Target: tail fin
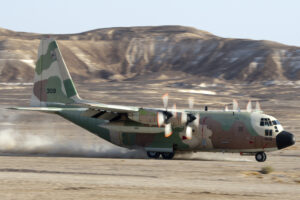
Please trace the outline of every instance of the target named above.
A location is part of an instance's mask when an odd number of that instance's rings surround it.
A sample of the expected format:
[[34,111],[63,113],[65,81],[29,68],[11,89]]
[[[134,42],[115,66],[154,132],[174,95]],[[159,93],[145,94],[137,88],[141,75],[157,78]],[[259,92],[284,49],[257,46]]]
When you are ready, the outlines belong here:
[[66,66],[58,46],[55,40],[50,38],[41,40],[38,52],[38,59],[36,63],[33,91],[31,101],[31,106],[48,106],[58,104],[65,104],[74,103],[80,100],[79,96],[74,85],[69,72]]

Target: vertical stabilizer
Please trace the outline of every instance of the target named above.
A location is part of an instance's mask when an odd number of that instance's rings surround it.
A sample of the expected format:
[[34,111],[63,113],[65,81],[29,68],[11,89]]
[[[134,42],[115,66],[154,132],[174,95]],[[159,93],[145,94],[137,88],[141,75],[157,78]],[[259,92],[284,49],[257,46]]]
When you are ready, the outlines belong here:
[[80,100],[80,98],[73,83],[72,79],[64,61],[56,41],[50,37],[46,39],[42,39],[38,51],[38,58],[36,64],[34,82],[33,91],[31,101],[31,106],[49,106],[53,105],[74,103]]

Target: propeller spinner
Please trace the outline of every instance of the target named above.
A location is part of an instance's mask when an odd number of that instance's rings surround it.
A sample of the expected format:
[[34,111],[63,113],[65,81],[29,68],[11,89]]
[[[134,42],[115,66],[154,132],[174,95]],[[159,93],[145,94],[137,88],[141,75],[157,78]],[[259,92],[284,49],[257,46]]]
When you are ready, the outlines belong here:
[[[189,113],[183,112],[181,117],[181,121],[186,127],[186,138],[188,139],[192,139],[192,132],[193,130],[192,125],[196,126],[197,128],[199,125],[200,115],[198,114]],[[194,104],[194,100],[193,98],[189,98],[189,108],[192,109],[193,109]]]

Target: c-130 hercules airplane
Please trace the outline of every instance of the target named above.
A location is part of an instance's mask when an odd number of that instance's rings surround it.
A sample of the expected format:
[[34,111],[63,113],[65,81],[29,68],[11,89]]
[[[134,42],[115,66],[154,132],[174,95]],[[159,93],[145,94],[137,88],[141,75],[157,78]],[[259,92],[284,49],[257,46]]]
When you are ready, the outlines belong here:
[[243,111],[239,110],[236,100],[233,104],[233,110],[227,109],[220,111],[197,110],[193,109],[193,102],[190,98],[190,109],[180,110],[175,108],[167,109],[168,99],[167,94],[163,96],[164,108],[149,108],[102,104],[81,99],[77,92],[56,41],[50,38],[41,40],[38,52],[38,59],[36,63],[33,91],[31,101],[31,107],[16,107],[11,109],[31,111],[37,111],[56,114],[72,122],[98,136],[116,145],[132,149],[135,148],[143,148],[147,153],[148,157],[153,158],[157,158],[172,159],[176,152],[184,151],[185,152],[190,151],[195,152],[199,151],[220,152],[236,152],[245,155],[255,155],[257,162],[264,162],[266,159],[266,152],[282,149],[295,144],[295,138],[293,134],[285,131],[277,119],[262,112],[258,103],[254,111],[251,107],[251,102],[248,103],[247,110]]

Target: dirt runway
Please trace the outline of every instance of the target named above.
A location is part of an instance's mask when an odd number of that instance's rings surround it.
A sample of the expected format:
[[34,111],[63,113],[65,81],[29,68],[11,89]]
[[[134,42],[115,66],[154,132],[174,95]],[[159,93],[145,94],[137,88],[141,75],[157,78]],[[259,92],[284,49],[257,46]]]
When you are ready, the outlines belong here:
[[[43,199],[171,199],[296,199],[300,199],[300,147],[299,142],[294,146],[287,149],[268,154],[268,160],[264,163],[257,163],[253,157],[242,157],[237,154],[207,153],[197,153],[189,155],[177,155],[175,160],[148,160],[144,151],[131,151],[111,145],[97,137],[57,116],[37,113],[10,111],[1,108],[0,122],[0,200],[18,199],[22,200]],[[172,81],[162,84],[145,82],[141,83],[132,83],[128,82],[116,83],[77,84],[80,95],[85,98],[105,103],[160,107],[162,104],[160,96],[165,92],[169,92],[170,98],[170,103],[176,102],[179,107],[187,107],[187,97],[194,96],[196,109],[209,103],[209,109],[220,108],[227,103],[231,103],[232,98],[240,99],[241,107],[245,107],[249,98],[260,100],[264,111],[278,118],[286,130],[295,134],[297,139],[300,135],[300,107],[298,102],[300,91],[298,86],[288,86],[234,85],[208,86],[199,89],[210,91],[203,94],[196,93],[200,87],[191,85],[177,86]],[[27,106],[32,86],[28,85],[18,85],[0,84],[0,102],[2,108],[13,106]],[[275,170],[270,174],[261,174],[260,170],[266,166],[270,166]]]

